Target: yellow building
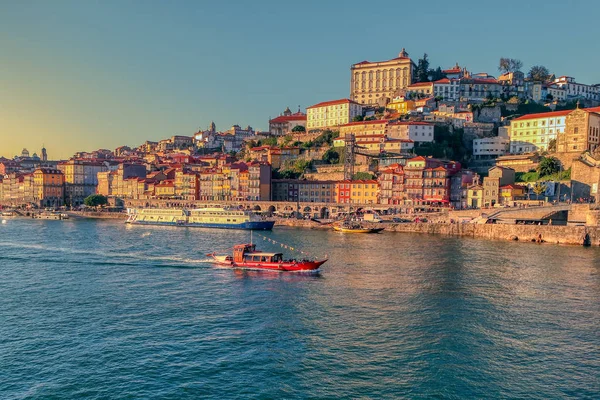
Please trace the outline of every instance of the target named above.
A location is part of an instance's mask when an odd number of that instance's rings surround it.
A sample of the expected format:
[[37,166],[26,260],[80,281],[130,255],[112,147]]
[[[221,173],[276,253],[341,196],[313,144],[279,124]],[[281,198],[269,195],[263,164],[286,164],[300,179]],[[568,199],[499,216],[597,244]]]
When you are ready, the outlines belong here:
[[171,180],[165,180],[161,182],[156,184],[155,185],[155,196],[158,198],[171,198],[175,196],[175,189],[174,182]]
[[359,136],[365,136],[369,135],[376,136],[384,135],[386,133],[388,122],[387,120],[373,120],[369,121],[350,122],[340,126],[340,130],[339,139],[343,141],[347,134],[354,134],[358,137]]
[[33,178],[34,202],[41,207],[58,207],[64,205],[64,175],[60,170],[47,168],[37,168],[33,174]]
[[362,115],[362,106],[356,102],[348,99],[341,99],[339,100],[329,101],[316,104],[307,108],[307,131],[331,128],[336,128],[341,125],[349,123],[357,116]]
[[378,204],[378,195],[379,191],[378,182],[375,180],[358,180],[350,182],[350,202],[357,204]]
[[467,206],[473,208],[481,208],[483,204],[483,187],[480,185],[475,185],[468,188],[467,193]]
[[519,154],[540,151],[538,152],[547,151],[550,141],[557,138],[557,135],[565,132],[566,124],[566,116],[572,111],[568,110],[558,111],[524,115],[511,121],[509,134],[510,142],[510,153],[515,154]]
[[406,100],[403,96],[395,99],[391,102],[386,105],[386,109],[392,110],[396,113],[402,114],[406,114],[415,109],[415,102],[412,100]]
[[376,105],[380,103],[384,103],[398,95],[398,91],[405,88],[412,83],[415,66],[414,62],[410,58],[404,48],[398,55],[399,56],[390,60],[377,62],[362,61],[351,66],[351,99],[363,105]]

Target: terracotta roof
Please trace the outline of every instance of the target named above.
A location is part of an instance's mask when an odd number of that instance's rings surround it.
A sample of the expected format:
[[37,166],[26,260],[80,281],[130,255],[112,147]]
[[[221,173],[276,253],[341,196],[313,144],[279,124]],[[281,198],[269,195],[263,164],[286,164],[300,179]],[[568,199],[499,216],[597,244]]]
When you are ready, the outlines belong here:
[[439,80],[432,82],[435,84],[448,84],[450,83],[450,79],[446,78],[443,78]]
[[515,185],[509,184],[507,185],[501,186],[500,189],[521,189],[524,187]]
[[360,121],[352,122],[341,125],[341,127],[350,126],[354,126],[366,124],[385,124],[389,122],[386,120],[370,120],[368,121]]
[[396,122],[393,122],[388,125],[421,125],[432,126],[435,124],[425,122],[415,121],[400,121]]
[[460,73],[461,71],[461,69],[456,67],[453,68],[444,70],[441,71],[444,73]]
[[288,116],[282,115],[272,119],[268,122],[273,123],[283,123],[293,121],[306,121],[307,117],[306,114],[301,113],[301,114],[296,113]]
[[433,82],[416,82],[418,83],[414,83],[408,86],[408,88],[413,87],[429,86],[433,84]]
[[333,105],[344,104],[354,103],[355,104],[360,104],[356,102],[346,98],[347,99],[342,99],[318,103],[314,105],[307,107],[307,109],[313,108],[322,107]]
[[526,120],[530,119],[545,118],[556,117],[561,116],[565,116],[572,112],[574,110],[563,110],[559,111],[556,111],[540,113],[531,114],[527,114],[520,117],[514,119],[513,121]]

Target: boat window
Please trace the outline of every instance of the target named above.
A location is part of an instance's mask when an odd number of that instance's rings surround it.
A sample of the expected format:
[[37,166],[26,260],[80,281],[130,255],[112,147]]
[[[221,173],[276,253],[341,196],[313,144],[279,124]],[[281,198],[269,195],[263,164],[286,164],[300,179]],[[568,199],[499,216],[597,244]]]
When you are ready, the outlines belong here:
[[262,262],[266,262],[267,260],[265,256],[262,256],[260,261]]

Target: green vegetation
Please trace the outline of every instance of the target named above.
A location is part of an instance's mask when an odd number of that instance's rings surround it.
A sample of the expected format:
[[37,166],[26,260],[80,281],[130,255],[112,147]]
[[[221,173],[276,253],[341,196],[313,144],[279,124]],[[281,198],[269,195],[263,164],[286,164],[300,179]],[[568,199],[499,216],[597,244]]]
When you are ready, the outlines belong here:
[[536,65],[532,67],[528,73],[528,78],[534,81],[541,82],[546,82],[549,78],[550,77],[550,73],[548,69],[544,66],[540,65]]
[[570,169],[558,172],[557,172],[550,175],[542,176],[536,171],[531,171],[526,173],[518,172],[515,175],[515,180],[518,182],[525,182],[548,181],[561,181],[570,180],[571,173]]
[[461,162],[461,164],[466,164],[470,156],[469,151],[464,145],[463,140],[464,131],[461,129],[455,129],[452,131],[446,126],[435,125],[434,134],[435,143],[423,143],[415,148],[415,154],[423,156],[431,156],[435,158],[449,159]]
[[374,175],[368,172],[358,172],[354,174],[352,178],[354,180],[371,180],[375,179]]
[[418,59],[417,66],[415,70],[415,75],[417,83],[418,82],[425,82],[429,81],[429,66],[428,55],[425,53],[422,58]]
[[102,206],[108,204],[108,200],[105,196],[98,194],[94,194],[89,196],[84,199],[84,205],[88,206],[89,207],[95,207]]
[[561,167],[560,161],[554,157],[542,157],[538,165],[537,170],[538,174],[542,177],[546,176],[551,175],[560,171]]
[[273,179],[297,179],[301,177],[307,169],[312,168],[312,161],[306,160],[297,160],[292,163],[288,163],[285,167],[278,170],[273,170],[272,175]]
[[306,132],[306,131],[305,127],[300,125],[296,125],[293,129],[292,127],[292,132]]
[[359,122],[364,120],[364,117],[362,115],[358,115],[354,117],[352,121],[355,122]]
[[329,164],[335,164],[339,163],[340,159],[340,155],[338,151],[333,148],[329,148],[325,153],[322,158],[322,160]]

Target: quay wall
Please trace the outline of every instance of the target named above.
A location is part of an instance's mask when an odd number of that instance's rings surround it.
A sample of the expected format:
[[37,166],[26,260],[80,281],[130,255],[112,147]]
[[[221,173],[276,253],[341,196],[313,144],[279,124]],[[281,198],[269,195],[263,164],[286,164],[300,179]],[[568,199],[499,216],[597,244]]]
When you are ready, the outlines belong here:
[[438,234],[456,236],[464,236],[489,239],[501,240],[536,241],[540,236],[545,243],[582,245],[587,234],[588,235],[592,245],[600,245],[600,227],[578,226],[532,225],[486,224],[456,224],[434,223],[406,223],[404,224],[386,224],[386,231],[410,233],[433,234]]

